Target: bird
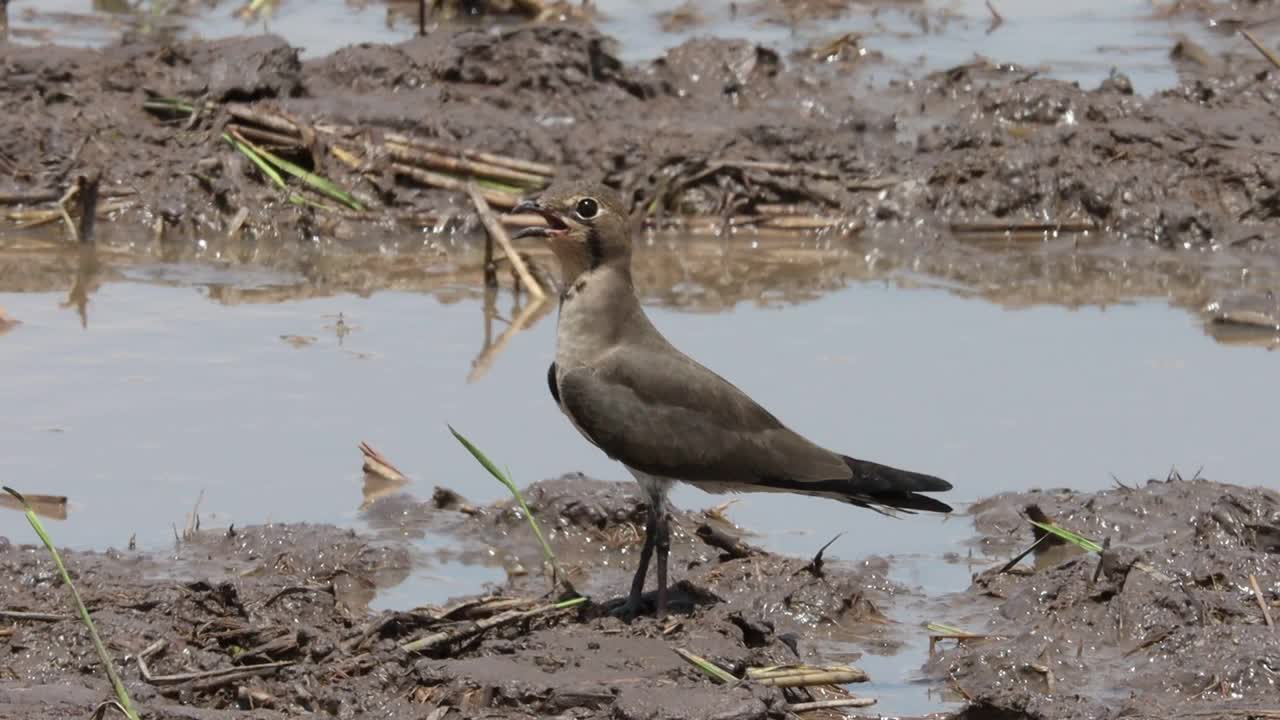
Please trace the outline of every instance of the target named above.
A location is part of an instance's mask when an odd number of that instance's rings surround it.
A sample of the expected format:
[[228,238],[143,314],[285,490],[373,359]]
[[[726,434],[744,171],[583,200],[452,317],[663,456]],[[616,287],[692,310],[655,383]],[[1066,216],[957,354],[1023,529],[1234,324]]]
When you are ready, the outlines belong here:
[[667,613],[670,526],[666,495],[676,481],[713,493],[784,492],[828,498],[885,513],[952,512],[950,505],[922,493],[949,491],[953,486],[941,478],[854,458],[819,446],[788,427],[736,386],[679,350],[663,336],[644,311],[632,279],[632,222],[621,198],[606,186],[588,183],[564,183],[517,203],[512,212],[539,215],[546,223],[517,230],[515,238],[540,238],[549,246],[561,269],[561,287],[554,359],[545,376],[552,398],[580,434],[611,458],[622,463],[638,482],[647,501],[645,538],[627,599],[613,611],[629,621],[646,610],[643,594],[651,558],[656,554],[656,616]]

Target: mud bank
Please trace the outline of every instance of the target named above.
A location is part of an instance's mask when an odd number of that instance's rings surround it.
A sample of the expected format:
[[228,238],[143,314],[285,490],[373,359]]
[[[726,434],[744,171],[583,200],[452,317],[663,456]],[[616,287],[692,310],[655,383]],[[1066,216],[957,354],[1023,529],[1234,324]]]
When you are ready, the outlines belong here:
[[[887,579],[890,561],[787,558],[761,552],[715,512],[676,514],[674,614],[663,620],[645,616],[628,625],[607,614],[608,601],[625,593],[644,509],[628,483],[606,483],[573,476],[533,485],[525,495],[578,589],[592,599],[574,607],[555,609],[524,519],[509,503],[478,507],[445,490],[426,503],[393,493],[365,510],[378,533],[368,538],[329,527],[298,525],[205,531],[164,555],[114,551],[69,554],[69,565],[135,698],[155,718],[281,717],[309,712],[345,717],[761,718],[790,716],[796,703],[848,695],[829,686],[803,691],[752,684],[718,686],[674,653],[683,648],[733,671],[785,663],[854,664],[862,652],[892,653],[905,637],[927,631],[894,617],[913,592]],[[985,571],[960,595],[926,599],[940,616],[984,637],[940,641],[937,654],[920,660],[933,683],[968,703],[955,717],[988,718],[1263,716],[1279,704],[1272,663],[1280,644],[1258,604],[1276,605],[1280,498],[1274,492],[1196,480],[1163,482],[1088,495],[1062,491],[997,496],[974,506],[975,546],[997,567],[1030,538],[1021,508],[1034,502],[1067,528],[1111,541],[1096,580],[1097,557],[1051,551],[1010,572]],[[22,616],[23,611],[61,614],[68,598],[43,550],[6,541],[0,547],[5,672],[0,717],[84,717],[109,692],[85,633],[75,618]],[[404,547],[405,535],[446,532],[465,553],[502,563],[510,579],[499,588],[440,607],[370,613],[374,592],[432,564]],[[857,692],[874,698],[876,677]]]
[[[393,494],[367,509],[382,538],[362,538],[331,527],[299,525],[204,531],[165,556],[132,552],[70,553],[67,562],[137,701],[156,717],[274,717],[312,712],[336,716],[416,717],[733,718],[783,717],[790,703],[811,695],[757,684],[732,688],[715,685],[672,650],[681,647],[732,670],[800,662],[846,663],[857,657],[822,651],[823,641],[835,638],[891,647],[895,630],[882,612],[902,590],[886,579],[887,562],[872,560],[855,565],[776,557],[751,548],[714,514],[676,516],[673,613],[662,621],[648,616],[627,624],[607,614],[608,600],[623,595],[640,538],[636,525],[645,510],[629,484],[605,483],[576,476],[537,484],[526,493],[577,588],[593,599],[574,608],[551,609],[537,553],[524,519],[507,503],[479,508],[444,490],[424,504]],[[83,717],[108,691],[85,631],[72,617],[35,618],[22,612],[63,610],[67,598],[43,549],[0,543],[0,585],[3,589],[5,668],[0,717]],[[478,561],[496,556],[509,572],[508,584],[443,607],[371,614],[366,607],[377,588],[392,585],[431,560],[411,557],[403,536],[427,531],[449,533]],[[732,550],[715,549],[694,539],[700,528],[713,524]],[[429,641],[416,653],[403,646],[435,633],[457,633],[450,642]],[[838,697],[843,691],[818,689],[816,697]],[[238,674],[231,672],[266,663],[280,664]]]
[[1102,555],[1065,552],[1063,545],[1008,573],[993,569],[975,576],[974,585],[955,603],[966,604],[983,638],[962,641],[936,656],[928,668],[971,702],[969,717],[1092,718],[1135,717],[1264,717],[1280,705],[1276,662],[1280,639],[1271,623],[1280,603],[1280,495],[1273,491],[1176,478],[1138,488],[1122,487],[1096,494],[1051,491],[1001,495],[976,504],[971,510],[981,546],[989,548],[1028,544],[1023,508],[1034,504],[1065,527],[1111,544]]
[[[1096,303],[1159,295],[1222,320],[1275,329],[1274,290],[1280,266],[1275,175],[1261,161],[1280,147],[1280,129],[1271,120],[1275,71],[1249,47],[1221,59],[1175,54],[1182,85],[1150,97],[1137,97],[1119,74],[1091,89],[1040,78],[1035,70],[982,61],[881,88],[868,88],[858,69],[876,60],[849,43],[787,56],[740,40],[692,40],[651,63],[625,66],[611,52],[609,39],[581,25],[528,25],[503,29],[443,30],[399,45],[360,45],[303,63],[296,49],[271,36],[163,45],[133,44],[99,50],[0,45],[0,99],[10,111],[0,121],[0,196],[49,203],[85,172],[101,171],[109,215],[130,222],[127,233],[102,229],[101,243],[161,258],[257,263],[306,271],[317,283],[329,280],[321,255],[363,256],[430,249],[446,271],[458,265],[451,237],[412,231],[479,228],[461,184],[467,173],[423,158],[424,146],[463,160],[478,152],[547,168],[549,177],[600,179],[622,190],[651,227],[683,231],[792,232],[817,229],[840,238],[872,264],[938,275],[1007,303]],[[351,191],[349,208],[298,187],[293,203],[223,137],[229,127]],[[484,189],[498,206],[542,182],[518,173]],[[1261,315],[1232,308],[1272,308]]]

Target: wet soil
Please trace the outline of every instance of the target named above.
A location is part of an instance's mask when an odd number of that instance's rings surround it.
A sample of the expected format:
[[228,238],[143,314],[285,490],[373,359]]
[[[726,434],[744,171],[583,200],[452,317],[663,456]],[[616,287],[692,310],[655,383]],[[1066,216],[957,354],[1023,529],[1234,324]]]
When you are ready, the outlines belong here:
[[[122,551],[67,553],[68,565],[137,702],[156,717],[231,717],[253,708],[255,718],[315,712],[336,716],[415,717],[452,717],[747,718],[783,717],[787,701],[810,696],[761,686],[718,687],[676,655],[672,648],[685,648],[732,670],[798,662],[847,663],[857,656],[823,650],[824,640],[859,641],[878,648],[892,647],[899,631],[883,613],[906,590],[887,580],[888,562],[872,559],[854,565],[772,556],[743,543],[740,533],[714,514],[675,516],[672,615],[625,623],[607,613],[607,600],[619,597],[628,586],[645,508],[631,485],[570,476],[533,485],[525,494],[578,590],[593,600],[574,609],[546,610],[548,583],[525,520],[510,501],[480,508],[444,489],[426,503],[392,493],[367,507],[378,536],[364,537],[328,526],[282,525],[200,531],[165,555]],[[5,614],[1,717],[84,717],[109,691],[78,618],[37,620]],[[378,588],[395,584],[430,559],[413,558],[404,537],[429,530],[455,536],[460,554],[502,558],[510,580],[480,597],[461,598],[447,607],[369,613],[368,602]],[[0,542],[0,581],[5,611],[61,612],[68,598],[43,548]],[[528,610],[527,617],[418,652],[405,652],[401,645],[434,632],[453,631],[507,612]],[[290,663],[252,677],[204,676],[184,680],[155,677],[249,667],[268,662]],[[712,526],[735,552],[726,552],[695,539],[702,526]],[[153,680],[144,679],[136,659],[141,653]],[[814,690],[816,696],[837,696],[837,691]]]
[[[0,45],[0,100],[13,111],[0,118],[0,196],[60,196],[79,174],[101,169],[105,198],[120,194],[115,217],[149,229],[101,237],[102,244],[172,260],[256,263],[302,271],[317,282],[354,283],[318,258],[326,253],[364,258],[428,248],[443,272],[458,268],[452,242],[406,230],[478,229],[469,204],[457,191],[421,187],[393,170],[375,141],[390,131],[553,166],[557,178],[597,178],[619,188],[652,226],[709,218],[745,233],[760,217],[794,216],[830,220],[827,234],[855,236],[869,263],[904,267],[955,281],[1005,303],[1101,303],[1159,295],[1225,323],[1277,331],[1274,295],[1278,270],[1276,180],[1266,159],[1279,148],[1273,68],[1247,45],[1220,57],[1172,53],[1182,81],[1172,89],[1141,98],[1122,74],[1091,88],[1041,77],[1038,71],[985,60],[882,87],[869,87],[859,72],[877,60],[851,41],[788,56],[746,41],[693,39],[652,62],[626,66],[611,53],[612,42],[581,21],[484,29],[447,29],[396,45],[355,45],[309,61],[275,36],[159,44],[139,42],[97,50]],[[287,118],[299,126],[351,127],[345,138],[366,148],[355,166],[334,159],[323,133],[291,158],[351,188],[366,210],[335,213],[291,204],[221,138],[228,103]],[[154,96],[182,98],[201,109],[193,119],[173,118],[142,106]],[[31,276],[4,261],[0,283]],[[1272,309],[1266,312],[1231,312],[1233,306]]]
[[[855,563],[775,556],[761,551],[714,511],[675,514],[673,614],[625,623],[606,612],[627,587],[645,507],[629,483],[603,483],[575,475],[534,484],[525,493],[577,589],[593,599],[576,607],[556,610],[526,520],[510,501],[479,507],[444,489],[425,502],[392,492],[365,508],[376,534],[365,536],[327,526],[279,525],[199,531],[164,554],[118,551],[68,553],[67,562],[135,699],[155,717],[279,717],[309,712],[345,717],[782,718],[791,702],[842,695],[834,688],[786,691],[753,684],[717,686],[673,652],[685,648],[732,671],[784,663],[856,664],[861,651],[886,653],[925,629],[897,618],[904,603],[923,600],[887,577],[890,562],[872,557]],[[1280,641],[1262,614],[1280,611],[1280,493],[1177,478],[1092,494],[1046,491],[1000,495],[973,505],[974,547],[994,562],[962,594],[925,600],[936,614],[982,637],[940,641],[921,671],[946,694],[967,704],[955,718],[1250,717],[1280,705],[1273,663]],[[109,692],[85,632],[72,616],[37,620],[6,614],[0,629],[4,657],[0,717],[85,717]],[[509,579],[478,596],[410,610],[369,612],[370,597],[434,562],[411,551],[404,537],[427,531],[450,535],[461,558],[499,557]],[[0,541],[0,584],[6,612],[62,613],[69,600],[43,548]],[[1059,545],[1002,574],[1003,560],[1031,543],[1024,509],[1031,503],[1069,529],[1110,541],[1102,559]],[[438,633],[456,633],[454,640],[407,653],[404,644]],[[241,676],[210,673],[285,662]],[[144,679],[137,658],[141,653],[152,680]],[[859,693],[875,696],[875,677]]]
[[1095,718],[1134,717],[1257,717],[1280,705],[1276,660],[1280,639],[1271,624],[1280,602],[1280,495],[1271,489],[1241,487],[1176,477],[1090,494],[1059,490],[1004,494],[975,504],[970,510],[983,552],[1029,546],[1025,509],[1033,504],[1065,527],[1110,544],[1100,557],[1063,545],[1005,573],[999,566],[975,575],[972,587],[952,601],[954,610],[973,619],[965,630],[991,636],[944,646],[928,665],[931,674],[971,702],[968,717]]

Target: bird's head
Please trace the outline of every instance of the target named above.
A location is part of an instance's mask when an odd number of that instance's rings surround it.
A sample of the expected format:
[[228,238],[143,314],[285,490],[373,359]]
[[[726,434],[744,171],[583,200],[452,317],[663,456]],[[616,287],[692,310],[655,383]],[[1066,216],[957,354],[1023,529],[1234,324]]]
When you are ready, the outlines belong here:
[[517,213],[536,213],[546,221],[546,227],[530,227],[518,231],[514,237],[540,237],[545,239],[561,265],[565,282],[572,282],[576,277],[597,267],[612,263],[629,263],[631,247],[629,217],[621,199],[611,190],[602,186],[589,184],[553,185],[536,198],[523,201],[512,210]]

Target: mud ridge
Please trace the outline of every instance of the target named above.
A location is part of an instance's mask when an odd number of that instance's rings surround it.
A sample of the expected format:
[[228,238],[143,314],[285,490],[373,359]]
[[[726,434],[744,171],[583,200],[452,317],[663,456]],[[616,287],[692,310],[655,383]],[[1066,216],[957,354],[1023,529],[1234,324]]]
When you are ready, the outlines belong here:
[[[104,193],[122,193],[115,216],[155,229],[153,246],[129,236],[130,246],[172,258],[204,258],[311,268],[317,250],[349,252],[400,246],[409,227],[477,229],[469,205],[458,191],[421,186],[379,151],[387,132],[552,166],[556,177],[599,179],[621,189],[650,222],[697,219],[698,227],[784,232],[807,228],[858,234],[866,257],[1035,301],[1107,302],[1134,296],[1168,295],[1211,316],[1275,330],[1277,317],[1233,308],[1271,307],[1278,263],[1275,179],[1260,161],[1280,146],[1280,130],[1270,121],[1276,90],[1262,58],[1244,53],[1208,67],[1185,67],[1181,86],[1149,97],[1136,97],[1122,75],[1089,90],[1004,64],[978,62],[876,90],[859,85],[853,57],[788,56],[741,40],[692,40],[650,63],[629,67],[610,54],[610,40],[586,25],[524,25],[497,31],[452,29],[396,45],[358,45],[303,63],[295,50],[274,36],[86,50],[10,45],[0,47],[0,100],[13,111],[0,118],[0,196],[59,196],[79,174],[102,169]],[[308,128],[351,127],[335,157],[333,137],[304,130],[289,157],[350,189],[365,210],[337,212],[289,202],[222,138],[231,103]],[[185,119],[143,108],[156,97],[179,99],[199,110]],[[1099,266],[1106,282],[1080,285],[1075,260]]]
[[[514,569],[540,566],[525,521],[509,503],[478,507],[444,490],[423,504],[399,495],[375,502],[368,510],[378,535],[368,538],[327,526],[282,525],[203,531],[170,554],[68,552],[68,564],[138,703],[157,717],[276,717],[311,711],[337,716],[414,717],[440,710],[434,717],[466,717],[683,718],[782,718],[789,703],[814,695],[751,683],[731,688],[715,685],[672,650],[684,648],[734,671],[789,663],[847,663],[822,651],[822,639],[856,637],[891,643],[895,631],[883,612],[903,590],[886,580],[887,563],[823,563],[815,570],[808,560],[778,557],[756,550],[734,558],[693,540],[699,526],[724,522],[713,516],[676,515],[673,614],[664,620],[646,616],[628,624],[607,614],[607,603],[626,589],[639,537],[633,525],[645,508],[628,486],[571,476],[534,485],[525,492],[536,516],[555,530],[552,539],[578,586],[594,600],[565,610],[548,610],[547,583],[540,573]],[[108,692],[86,634],[73,617],[37,620],[10,614],[13,631],[0,638],[7,659],[0,716],[84,717]],[[418,564],[402,541],[405,527],[454,534],[462,547],[503,556],[511,581],[488,592],[437,607],[370,613],[367,605],[378,587],[396,585]],[[65,608],[66,595],[43,548],[0,542],[0,587],[6,613]],[[249,668],[268,662],[285,664],[250,677],[204,678],[211,670]],[[456,640],[405,653],[403,645],[436,632],[457,633]],[[513,611],[528,615],[478,633],[472,630]],[[148,683],[136,658],[142,655],[153,680]]]
[[1033,504],[1063,527],[1110,544],[1101,557],[1062,545],[1005,574],[994,568],[975,576],[973,585],[952,607],[965,606],[976,626],[964,628],[991,636],[962,642],[939,653],[930,663],[930,672],[972,701],[969,717],[1086,718],[1149,717],[1254,717],[1280,706],[1274,663],[1280,647],[1280,635],[1270,626],[1280,592],[1280,494],[1269,490],[1174,478],[1097,493],[1078,493],[1066,490],[1005,494],[977,503],[972,509],[978,544],[1003,552],[1030,543],[1024,509]]

